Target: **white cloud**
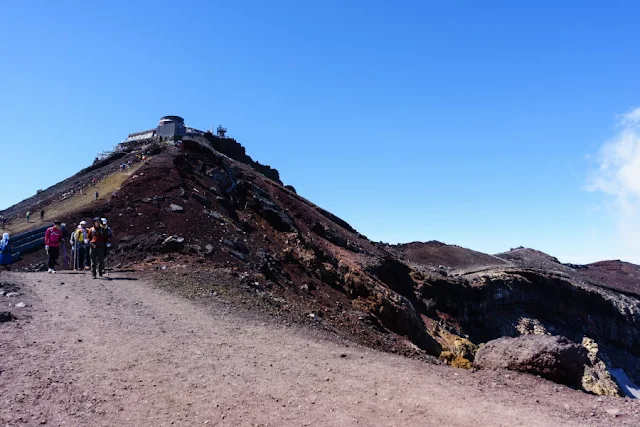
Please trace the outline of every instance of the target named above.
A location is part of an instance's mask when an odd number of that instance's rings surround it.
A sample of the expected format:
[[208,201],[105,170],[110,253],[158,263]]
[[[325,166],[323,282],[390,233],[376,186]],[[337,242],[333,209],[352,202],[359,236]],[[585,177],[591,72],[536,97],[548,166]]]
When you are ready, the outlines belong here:
[[636,260],[640,253],[640,108],[636,108],[621,116],[616,135],[601,146],[595,158],[595,168],[589,177],[587,187],[589,191],[603,193],[608,196],[610,212],[616,222],[620,252],[636,254],[632,257]]
[[637,127],[640,123],[640,106],[622,115],[620,122],[620,125],[628,127]]

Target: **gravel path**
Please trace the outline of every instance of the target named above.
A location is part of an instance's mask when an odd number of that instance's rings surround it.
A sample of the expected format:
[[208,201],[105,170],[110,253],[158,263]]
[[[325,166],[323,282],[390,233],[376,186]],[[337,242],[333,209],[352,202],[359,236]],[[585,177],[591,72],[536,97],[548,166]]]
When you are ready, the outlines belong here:
[[[200,305],[156,288],[153,284],[121,275],[111,280],[92,280],[80,274],[2,273],[0,282],[18,284],[19,297],[0,296],[0,312],[9,308],[19,320],[0,324],[0,425],[129,426],[206,425],[335,426],[366,425],[467,426],[529,426],[640,425],[638,402],[611,398],[600,399],[529,376],[502,372],[482,372],[476,373],[423,363],[340,343],[316,333],[250,317],[219,300]],[[27,303],[25,308],[14,307],[19,302]]]

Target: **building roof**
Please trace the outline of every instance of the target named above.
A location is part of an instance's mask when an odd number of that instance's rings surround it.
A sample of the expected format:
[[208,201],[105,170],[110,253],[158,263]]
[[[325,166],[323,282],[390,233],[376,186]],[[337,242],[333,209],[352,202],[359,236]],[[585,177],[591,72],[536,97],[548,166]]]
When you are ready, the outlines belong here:
[[160,120],[161,124],[163,121],[167,121],[184,123],[184,119],[182,117],[173,115],[168,115],[170,116],[163,116]]

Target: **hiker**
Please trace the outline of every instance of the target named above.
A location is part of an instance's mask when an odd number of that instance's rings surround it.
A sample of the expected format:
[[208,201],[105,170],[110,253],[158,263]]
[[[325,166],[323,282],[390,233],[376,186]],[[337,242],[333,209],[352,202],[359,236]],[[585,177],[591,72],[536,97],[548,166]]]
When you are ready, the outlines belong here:
[[44,219],[45,212],[43,208],[40,212],[40,217],[42,222]]
[[102,226],[105,231],[106,231],[108,240],[105,246],[105,265],[108,265],[108,256],[111,249],[111,242],[110,242],[113,236],[113,234],[112,229],[108,226],[106,218],[101,218]]
[[104,271],[104,264],[105,250],[108,243],[108,237],[107,230],[103,228],[101,218],[97,217],[93,219],[93,226],[88,233],[88,239],[90,242],[90,247],[91,269],[93,279],[96,279],[96,272],[102,278]]
[[26,216],[26,220],[28,224],[30,221],[30,211],[27,211]]
[[[108,223],[107,218],[101,218],[102,226],[102,228],[106,230],[107,234],[107,237],[110,241],[113,236],[113,234],[112,230],[108,225]],[[108,243],[106,247],[109,248],[111,247],[111,243]]]
[[89,260],[88,251],[89,247],[88,232],[86,228],[86,221],[82,220],[79,224],[76,230],[72,233],[70,241],[73,253],[74,253],[74,265],[76,270],[81,270],[90,265]]
[[108,238],[110,239],[113,237],[112,230],[108,225],[108,223],[107,218],[101,218],[102,228],[104,228],[108,233]]
[[9,233],[4,233],[0,242],[0,266],[4,266],[6,270],[10,270],[10,267],[13,262],[12,252],[13,248],[12,243],[11,245]]
[[98,200],[99,196],[99,192],[97,190],[95,193],[95,200]]
[[62,242],[63,238],[63,232],[61,228],[61,221],[55,220],[53,226],[48,228],[45,233],[45,249],[48,255],[48,273],[55,273],[55,267],[59,258],[60,246]]
[[67,249],[65,244],[64,243],[65,240],[69,238],[71,234],[66,228],[66,224],[62,222],[61,226],[62,234],[61,247],[63,251],[64,256],[63,254],[64,265],[67,269],[69,266],[70,262],[69,257],[67,253]]

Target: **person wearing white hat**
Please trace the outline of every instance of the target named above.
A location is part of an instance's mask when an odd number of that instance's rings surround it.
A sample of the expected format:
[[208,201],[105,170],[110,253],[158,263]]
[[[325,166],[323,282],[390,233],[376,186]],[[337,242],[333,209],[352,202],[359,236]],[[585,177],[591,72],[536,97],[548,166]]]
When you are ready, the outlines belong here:
[[101,218],[102,224],[102,228],[106,231],[109,242],[106,243],[105,252],[105,260],[107,260],[107,264],[109,263],[108,262],[107,258],[111,248],[111,244],[110,240],[112,239],[113,235],[112,230],[108,225],[108,223],[107,218]]
[[74,270],[81,270],[90,265],[88,250],[88,231],[86,228],[86,221],[82,220],[79,224],[76,230],[71,235],[70,243],[74,254]]

